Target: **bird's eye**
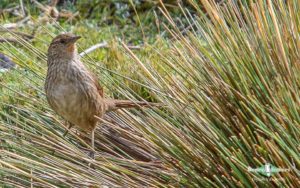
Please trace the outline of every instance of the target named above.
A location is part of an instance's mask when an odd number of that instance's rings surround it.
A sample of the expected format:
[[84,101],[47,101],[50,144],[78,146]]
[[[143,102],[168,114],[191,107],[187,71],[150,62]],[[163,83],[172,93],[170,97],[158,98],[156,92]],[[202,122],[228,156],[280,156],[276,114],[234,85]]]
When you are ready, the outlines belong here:
[[59,41],[63,44],[67,43],[66,42],[66,41],[62,39],[62,40]]

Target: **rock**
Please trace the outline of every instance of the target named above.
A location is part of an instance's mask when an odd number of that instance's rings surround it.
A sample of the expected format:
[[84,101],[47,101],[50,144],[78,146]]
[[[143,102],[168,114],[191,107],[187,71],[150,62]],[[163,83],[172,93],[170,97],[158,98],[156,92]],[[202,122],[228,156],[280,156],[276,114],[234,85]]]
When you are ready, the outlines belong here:
[[14,68],[16,65],[15,63],[11,61],[9,57],[6,56],[0,52],[0,72],[6,71],[6,70]]

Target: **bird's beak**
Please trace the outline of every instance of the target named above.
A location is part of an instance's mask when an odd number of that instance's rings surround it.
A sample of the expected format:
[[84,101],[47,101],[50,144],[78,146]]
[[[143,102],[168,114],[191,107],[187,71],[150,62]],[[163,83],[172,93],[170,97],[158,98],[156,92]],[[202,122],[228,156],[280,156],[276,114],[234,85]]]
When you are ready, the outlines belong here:
[[76,42],[77,40],[81,38],[81,36],[72,36],[74,37],[70,37],[68,40],[68,43],[72,44]]

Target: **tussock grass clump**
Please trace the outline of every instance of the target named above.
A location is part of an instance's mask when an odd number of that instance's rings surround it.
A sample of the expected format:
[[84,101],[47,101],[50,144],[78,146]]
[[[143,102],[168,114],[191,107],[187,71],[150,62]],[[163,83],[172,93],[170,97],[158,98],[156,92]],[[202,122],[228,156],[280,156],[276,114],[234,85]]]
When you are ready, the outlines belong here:
[[[61,136],[63,132],[62,120],[51,111],[46,103],[42,88],[45,65],[32,69],[19,80],[30,88],[24,92],[10,86],[5,88],[14,91],[8,93],[16,101],[1,101],[2,108],[0,126],[1,143],[0,164],[0,180],[6,185],[31,185],[47,187],[60,186],[64,187],[75,186],[99,186],[103,185],[135,187],[147,186],[158,187],[299,187],[299,171],[300,105],[299,90],[300,86],[299,23],[299,1],[260,1],[244,4],[239,1],[229,1],[221,6],[202,0],[207,12],[207,16],[193,17],[182,7],[187,19],[191,24],[190,31],[183,36],[174,23],[172,28],[165,28],[174,38],[168,41],[169,51],[161,51],[154,47],[150,54],[161,58],[151,58],[152,62],[147,61],[147,52],[142,56],[129,50],[125,44],[121,43],[128,60],[128,64],[138,65],[135,83],[143,87],[153,98],[167,105],[164,109],[137,110],[121,111],[108,115],[114,122],[103,125],[96,131],[96,160],[87,157],[88,141],[74,131],[65,138]],[[139,95],[120,79],[114,79],[112,71],[100,68],[98,64],[86,57],[86,62],[113,91],[115,95],[126,98],[139,98]],[[248,171],[248,167],[257,168],[262,166],[268,162],[277,167],[290,170],[274,174],[268,179],[262,174]],[[19,56],[38,55],[36,47]],[[172,25],[173,21],[167,12],[163,13]],[[10,49],[2,44],[1,48]],[[18,53],[10,53],[16,57]],[[128,81],[129,77],[121,77]]]
[[[230,1],[223,6],[217,6],[203,0],[210,18],[204,17],[192,20],[193,30],[186,36],[182,36],[175,28],[170,30],[177,42],[174,47],[174,53],[164,60],[176,73],[160,82],[163,89],[168,88],[171,95],[179,101],[170,101],[171,105],[176,113],[176,122],[180,125],[171,133],[178,132],[173,137],[171,148],[175,151],[173,155],[182,163],[181,168],[189,185],[216,186],[222,187],[227,186],[274,186],[295,187],[299,186],[297,166],[299,167],[299,57],[299,26],[299,15],[296,10],[299,5],[296,1],[285,3],[280,1],[249,3],[249,6]],[[269,162],[280,168],[289,168],[290,172],[276,174],[271,181],[260,181],[261,175],[247,171],[248,167],[259,167]],[[170,139],[170,133],[165,132],[164,138]]]

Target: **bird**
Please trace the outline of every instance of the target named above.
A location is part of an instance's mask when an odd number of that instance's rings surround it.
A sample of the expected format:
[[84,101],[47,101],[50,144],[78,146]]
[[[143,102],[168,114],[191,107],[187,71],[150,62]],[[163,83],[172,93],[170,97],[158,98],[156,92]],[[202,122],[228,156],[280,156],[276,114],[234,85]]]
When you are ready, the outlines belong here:
[[54,37],[48,49],[47,56],[47,73],[45,81],[45,91],[47,100],[50,106],[56,113],[64,118],[70,124],[64,135],[66,134],[68,130],[74,125],[77,129],[82,130],[91,134],[91,146],[93,150],[90,152],[90,156],[94,158],[94,135],[95,129],[99,121],[107,112],[123,108],[139,108],[142,106],[150,107],[151,106],[159,106],[159,103],[152,103],[141,101],[134,102],[129,100],[122,100],[105,98],[103,89],[99,83],[97,78],[82,62],[78,53],[76,45],[76,41],[81,38],[81,37],[71,33],[63,33]]

